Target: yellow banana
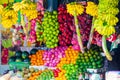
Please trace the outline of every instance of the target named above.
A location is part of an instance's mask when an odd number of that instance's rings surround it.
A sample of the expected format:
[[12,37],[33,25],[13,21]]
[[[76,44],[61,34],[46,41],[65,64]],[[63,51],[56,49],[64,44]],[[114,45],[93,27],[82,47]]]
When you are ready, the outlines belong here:
[[3,6],[1,4],[0,6],[0,14],[2,14],[3,10]]
[[88,3],[87,1],[86,13],[92,16],[97,16],[98,14],[98,6],[93,2],[89,1]]

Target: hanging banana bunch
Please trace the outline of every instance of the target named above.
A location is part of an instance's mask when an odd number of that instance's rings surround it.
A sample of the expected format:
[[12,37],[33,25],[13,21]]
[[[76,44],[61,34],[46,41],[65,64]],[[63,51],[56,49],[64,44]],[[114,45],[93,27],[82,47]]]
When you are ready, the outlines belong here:
[[82,53],[84,53],[84,50],[82,41],[80,31],[79,29],[77,16],[82,14],[84,11],[84,6],[82,6],[82,5],[75,2],[67,4],[67,12],[72,15],[74,16],[74,18],[76,29],[77,37],[80,48]]
[[4,8],[2,7],[4,6],[0,6],[1,19],[1,23],[4,28],[11,28],[12,26],[12,25],[16,24],[18,19],[17,16],[17,12],[14,11],[12,7],[12,4],[8,4],[8,6]]
[[87,44],[87,48],[90,49],[91,43],[93,38],[94,28],[94,21],[95,19],[98,15],[98,5],[97,5],[93,2],[89,1],[88,3],[87,1],[86,13],[92,16],[93,16],[92,25],[89,37],[89,40]]
[[22,14],[26,16],[27,17],[29,21],[36,18],[37,16],[37,4],[34,3],[29,0],[23,0],[22,2],[18,2],[13,5],[13,7],[15,11],[19,11],[20,10]]
[[103,50],[107,58],[107,59],[111,61],[112,59],[112,58],[108,50],[107,51],[106,42],[106,38],[110,36],[111,34],[115,33],[115,28],[114,28],[118,21],[118,18],[115,16],[118,14],[119,10],[117,7],[119,2],[119,0],[99,0],[98,11],[98,16],[94,23],[94,27],[97,32],[102,35],[103,35],[102,40],[102,44]]
[[86,13],[94,17],[98,15],[98,6],[93,2],[89,1],[88,3],[87,1]]

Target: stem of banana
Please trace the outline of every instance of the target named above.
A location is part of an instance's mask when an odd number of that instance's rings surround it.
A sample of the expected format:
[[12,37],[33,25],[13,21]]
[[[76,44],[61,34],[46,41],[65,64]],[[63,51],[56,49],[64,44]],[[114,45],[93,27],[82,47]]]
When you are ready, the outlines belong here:
[[92,25],[89,37],[89,40],[87,44],[87,48],[90,49],[91,43],[93,38],[94,28],[94,23],[93,25],[94,21],[94,19],[93,17]]
[[104,53],[105,54],[107,59],[110,61],[112,61],[112,57],[109,52],[106,45],[106,36],[102,36],[102,46]]
[[23,28],[25,35],[27,32],[27,31],[25,27],[25,24],[24,17],[25,16],[21,15],[21,24]]
[[27,29],[28,36],[30,31],[31,26],[31,22],[29,20],[28,23],[28,31]]
[[26,37],[24,41],[24,42],[23,46],[24,44],[24,47],[27,47],[27,44],[28,34],[26,29],[25,26],[24,16],[22,14],[21,16],[21,24],[23,28],[25,35],[26,33]]
[[78,24],[78,20],[76,15],[74,15],[75,24],[76,28],[77,37],[80,48],[82,53],[84,53],[84,50],[82,41],[80,31]]

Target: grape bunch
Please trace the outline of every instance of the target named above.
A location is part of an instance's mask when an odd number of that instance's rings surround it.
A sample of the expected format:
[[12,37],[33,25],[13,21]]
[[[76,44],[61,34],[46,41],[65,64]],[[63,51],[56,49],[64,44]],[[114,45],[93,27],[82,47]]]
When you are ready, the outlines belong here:
[[45,11],[44,18],[44,19],[42,23],[41,27],[43,27],[44,31],[43,32],[43,36],[46,42],[46,46],[49,48],[53,48],[58,46],[58,38],[59,30],[59,26],[57,18],[57,11],[49,12],[48,10],[46,13]]
[[68,13],[67,12],[66,5],[61,4],[58,8],[58,20],[59,24],[60,28],[59,26],[60,33],[58,37],[59,39],[59,45],[64,46],[69,46],[71,43],[72,38],[73,34],[73,29],[75,32],[75,27],[73,21],[73,16],[72,16]]

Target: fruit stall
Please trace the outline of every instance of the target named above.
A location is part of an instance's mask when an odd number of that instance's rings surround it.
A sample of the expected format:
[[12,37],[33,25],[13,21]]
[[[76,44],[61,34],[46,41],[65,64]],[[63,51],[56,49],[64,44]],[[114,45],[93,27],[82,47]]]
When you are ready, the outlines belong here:
[[120,23],[120,0],[0,0],[0,80],[120,80]]

